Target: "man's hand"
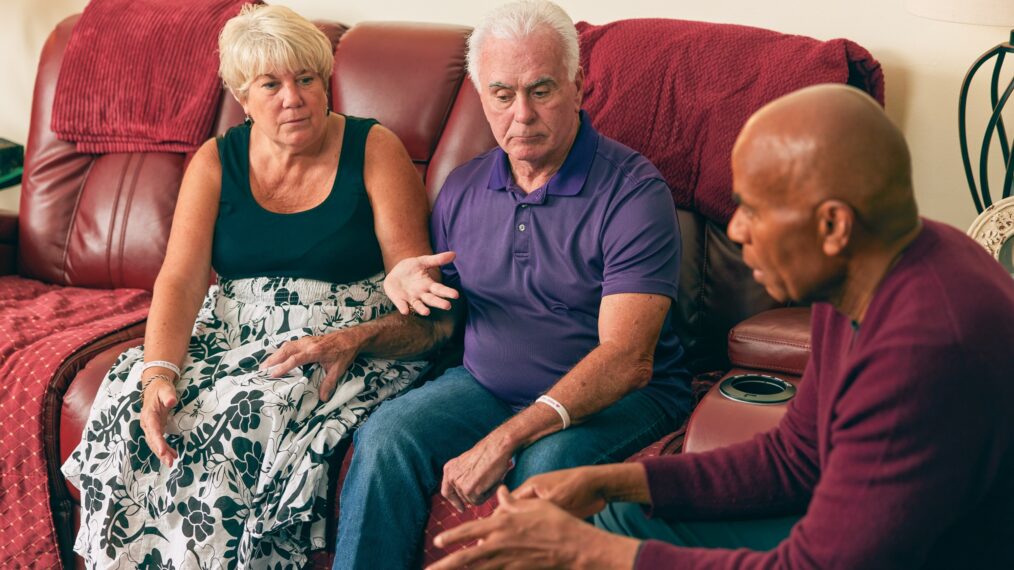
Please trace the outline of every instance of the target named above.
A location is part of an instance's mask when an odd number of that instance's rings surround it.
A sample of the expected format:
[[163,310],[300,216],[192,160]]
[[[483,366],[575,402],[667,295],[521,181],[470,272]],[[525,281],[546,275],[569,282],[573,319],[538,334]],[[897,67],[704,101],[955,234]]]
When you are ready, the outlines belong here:
[[451,502],[454,507],[460,511],[468,504],[477,505],[484,503],[492,494],[497,484],[501,482],[510,468],[514,449],[504,443],[494,432],[476,444],[472,449],[449,461],[444,466],[440,493]]
[[440,266],[452,262],[456,253],[449,251],[437,254],[403,259],[387,274],[383,284],[385,292],[395,305],[401,314],[407,315],[413,310],[420,315],[430,315],[430,307],[448,310],[452,307],[449,299],[457,299],[459,295],[457,291],[438,282],[434,278]]
[[280,377],[296,367],[315,362],[319,363],[324,368],[325,374],[319,389],[320,401],[329,401],[336,389],[338,380],[343,376],[362,348],[362,340],[353,328],[339,330],[322,336],[309,336],[285,343],[260,365],[260,370],[268,370],[273,377]]
[[163,376],[156,377],[147,384],[142,393],[142,407],[140,415],[140,425],[144,433],[146,442],[151,450],[158,458],[162,464],[171,467],[178,454],[165,440],[165,429],[170,411],[177,405],[177,394],[174,384]]
[[467,565],[473,569],[501,568],[509,569],[563,568],[632,569],[639,544],[637,540],[608,533],[598,529],[569,514],[550,502],[540,499],[514,499],[505,487],[501,486],[496,493],[501,504],[492,516],[460,525],[437,536],[434,542],[437,547],[478,540],[478,544],[453,553],[431,566],[426,570],[447,570]]
[[606,488],[608,481],[599,477],[602,467],[580,467],[541,474],[530,478],[510,495],[516,499],[542,499],[550,502],[578,518],[585,519],[601,511],[607,504]]

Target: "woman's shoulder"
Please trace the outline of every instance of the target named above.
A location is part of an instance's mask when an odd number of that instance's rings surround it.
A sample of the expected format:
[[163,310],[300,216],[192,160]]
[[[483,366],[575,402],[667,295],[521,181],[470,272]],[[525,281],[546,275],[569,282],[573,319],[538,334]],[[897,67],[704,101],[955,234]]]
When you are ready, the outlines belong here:
[[241,123],[231,127],[224,133],[217,135],[213,140],[217,142],[220,149],[223,145],[248,144],[250,137],[251,126],[245,123]]
[[201,145],[190,160],[187,166],[187,173],[192,172],[201,176],[216,180],[220,180],[222,168],[221,163],[219,143],[220,137],[216,137],[207,140]]

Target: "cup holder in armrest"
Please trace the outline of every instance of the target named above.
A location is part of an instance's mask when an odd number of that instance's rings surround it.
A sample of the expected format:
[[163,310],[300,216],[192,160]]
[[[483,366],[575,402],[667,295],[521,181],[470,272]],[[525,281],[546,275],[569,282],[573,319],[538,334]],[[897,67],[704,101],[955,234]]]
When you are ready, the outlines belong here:
[[729,377],[722,381],[719,388],[722,395],[732,400],[746,403],[767,405],[784,403],[792,399],[796,393],[796,387],[784,380],[773,376],[758,374],[742,374]]

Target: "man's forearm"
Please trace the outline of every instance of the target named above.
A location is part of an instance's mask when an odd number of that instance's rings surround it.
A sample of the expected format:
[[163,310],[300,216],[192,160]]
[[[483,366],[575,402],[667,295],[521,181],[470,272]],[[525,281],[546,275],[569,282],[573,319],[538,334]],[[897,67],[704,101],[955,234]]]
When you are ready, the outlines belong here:
[[[605,408],[614,403],[630,392],[643,386],[650,380],[652,372],[651,354],[638,354],[628,348],[610,344],[601,344],[593,350],[546,393],[562,404],[567,410],[572,422],[576,422]],[[562,420],[555,410],[542,404],[535,403],[517,414],[494,431],[491,436],[502,437],[506,444],[516,449],[529,445],[551,433],[562,429]]]
[[396,312],[387,315],[379,319],[358,325],[349,331],[360,336],[360,354],[366,356],[407,359],[421,357],[441,347],[453,335],[455,316],[451,311],[435,311],[430,317],[420,317],[414,314],[406,316]]

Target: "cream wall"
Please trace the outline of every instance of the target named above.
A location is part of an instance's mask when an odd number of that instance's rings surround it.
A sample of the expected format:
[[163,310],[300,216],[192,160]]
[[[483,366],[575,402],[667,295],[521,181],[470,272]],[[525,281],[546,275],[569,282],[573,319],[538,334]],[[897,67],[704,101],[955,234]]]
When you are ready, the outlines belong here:
[[[577,20],[602,23],[624,18],[647,17],[679,18],[750,25],[825,39],[846,37],[861,43],[881,61],[885,70],[888,114],[903,130],[912,149],[918,198],[923,214],[966,229],[976,215],[964,179],[957,142],[956,104],[961,80],[969,66],[984,51],[1007,38],[1007,28],[946,23],[915,17],[904,10],[904,0],[767,0],[712,0],[708,2],[681,0],[643,0],[601,1],[557,0]],[[9,82],[0,107],[0,135],[23,142],[26,137],[34,68],[47,30],[66,14],[81,10],[86,0],[4,0],[0,13],[0,51]],[[443,0],[438,2],[349,0],[274,0],[313,18],[331,18],[350,24],[365,20],[395,20],[441,22],[473,25],[497,0]],[[11,206],[13,192],[0,190],[0,208]],[[971,123],[984,125],[988,112],[970,114]]]

